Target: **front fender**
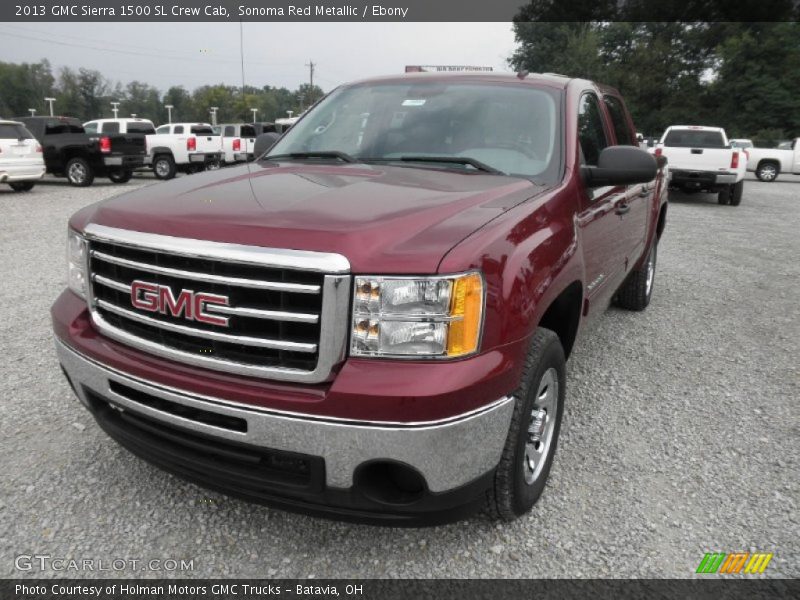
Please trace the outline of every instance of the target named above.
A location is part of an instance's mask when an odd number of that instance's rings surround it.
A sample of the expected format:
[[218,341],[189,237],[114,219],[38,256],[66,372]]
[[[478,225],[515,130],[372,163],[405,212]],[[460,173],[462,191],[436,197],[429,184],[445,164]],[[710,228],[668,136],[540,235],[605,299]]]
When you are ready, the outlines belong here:
[[528,200],[512,209],[462,242],[447,255],[440,266],[441,273],[478,268],[483,272],[486,282],[486,311],[481,351],[486,351],[530,336],[553,301],[574,282],[583,282],[584,274],[579,249],[579,240],[574,222],[574,195],[563,189],[554,193]]

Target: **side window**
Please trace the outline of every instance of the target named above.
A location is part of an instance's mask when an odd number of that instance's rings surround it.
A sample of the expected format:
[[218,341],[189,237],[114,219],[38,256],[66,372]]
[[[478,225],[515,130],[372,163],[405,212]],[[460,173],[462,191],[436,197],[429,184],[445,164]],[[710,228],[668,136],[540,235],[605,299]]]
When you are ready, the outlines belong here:
[[119,133],[120,129],[120,122],[104,122],[102,128],[102,133]]
[[175,126],[173,132],[175,134],[183,134],[184,132],[184,127],[179,125],[180,126]]
[[598,99],[594,93],[585,93],[580,100],[578,115],[578,134],[583,164],[593,166],[597,165],[600,152],[609,145],[606,135]]
[[164,125],[155,130],[157,134],[169,134],[169,129],[170,129],[169,125]]
[[241,136],[251,138],[256,137],[256,135],[255,128],[251,126],[245,125],[244,124],[241,128]]
[[96,122],[89,122],[84,125],[85,132],[88,133],[97,133],[98,131],[98,123]]
[[228,137],[234,137],[235,135],[235,130],[234,126],[230,125],[229,126],[225,126],[224,129],[223,136]]
[[609,112],[614,130],[616,134],[617,143],[621,145],[636,145],[633,134],[629,126],[625,111],[622,103],[620,99],[613,96],[604,96],[603,100]]

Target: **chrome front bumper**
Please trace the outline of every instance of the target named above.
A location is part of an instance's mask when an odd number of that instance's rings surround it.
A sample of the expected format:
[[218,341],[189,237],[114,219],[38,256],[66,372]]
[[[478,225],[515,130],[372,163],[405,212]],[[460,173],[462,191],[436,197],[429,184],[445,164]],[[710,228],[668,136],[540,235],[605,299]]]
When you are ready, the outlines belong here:
[[[90,403],[86,393],[87,388],[118,407],[176,427],[223,439],[260,447],[322,457],[325,462],[326,486],[344,489],[352,487],[354,473],[359,466],[371,460],[397,461],[412,466],[424,476],[430,492],[437,493],[454,489],[473,481],[497,466],[505,443],[514,406],[513,398],[505,396],[478,410],[439,421],[415,423],[391,423],[356,421],[272,411],[230,402],[223,399],[197,395],[137,378],[102,365],[76,352],[57,339],[55,344],[59,359],[82,403],[88,407]],[[246,431],[242,432],[207,424],[150,407],[113,391],[111,381],[166,401],[245,420],[247,424]]]

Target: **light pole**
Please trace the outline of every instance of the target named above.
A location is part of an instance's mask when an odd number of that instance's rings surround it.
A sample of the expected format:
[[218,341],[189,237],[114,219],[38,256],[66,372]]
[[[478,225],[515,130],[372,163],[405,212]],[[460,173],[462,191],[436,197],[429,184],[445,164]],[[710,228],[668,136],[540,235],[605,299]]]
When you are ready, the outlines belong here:
[[114,101],[110,102],[110,103],[112,107],[112,111],[114,115],[114,119],[118,119],[118,108],[120,104],[120,102]]
[[213,106],[211,107],[210,108],[210,112],[212,120],[212,125],[217,125],[217,115],[218,107],[214,106]]
[[28,109],[31,114],[32,117],[35,116],[36,110],[35,108],[30,108]]
[[171,112],[174,107],[174,106],[170,104],[166,104],[165,107],[168,111],[168,123],[172,124],[171,123]]
[[293,110],[287,110],[288,117],[291,118],[294,112]]
[[54,116],[53,105],[53,104],[56,100],[56,98],[52,97],[45,97],[44,100],[49,103],[50,117]]
[[131,118],[136,118],[137,116],[137,114],[135,113],[131,113]]
[[252,111],[253,115],[253,121],[254,123],[257,122],[257,117],[258,109],[256,108],[251,108],[250,110]]

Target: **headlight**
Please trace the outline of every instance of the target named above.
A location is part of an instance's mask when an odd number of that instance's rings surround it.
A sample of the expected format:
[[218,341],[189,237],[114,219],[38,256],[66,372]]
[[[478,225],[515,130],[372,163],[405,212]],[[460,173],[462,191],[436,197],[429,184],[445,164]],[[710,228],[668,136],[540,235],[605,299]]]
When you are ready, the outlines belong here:
[[72,230],[68,230],[67,251],[68,275],[68,288],[81,297],[85,299],[86,289],[86,271],[85,273],[86,262],[87,244],[85,238]]
[[477,350],[481,331],[484,300],[484,289],[482,276],[475,272],[457,276],[416,278],[369,276],[355,277],[351,346],[351,354],[357,356],[415,357],[450,358],[471,354]]

